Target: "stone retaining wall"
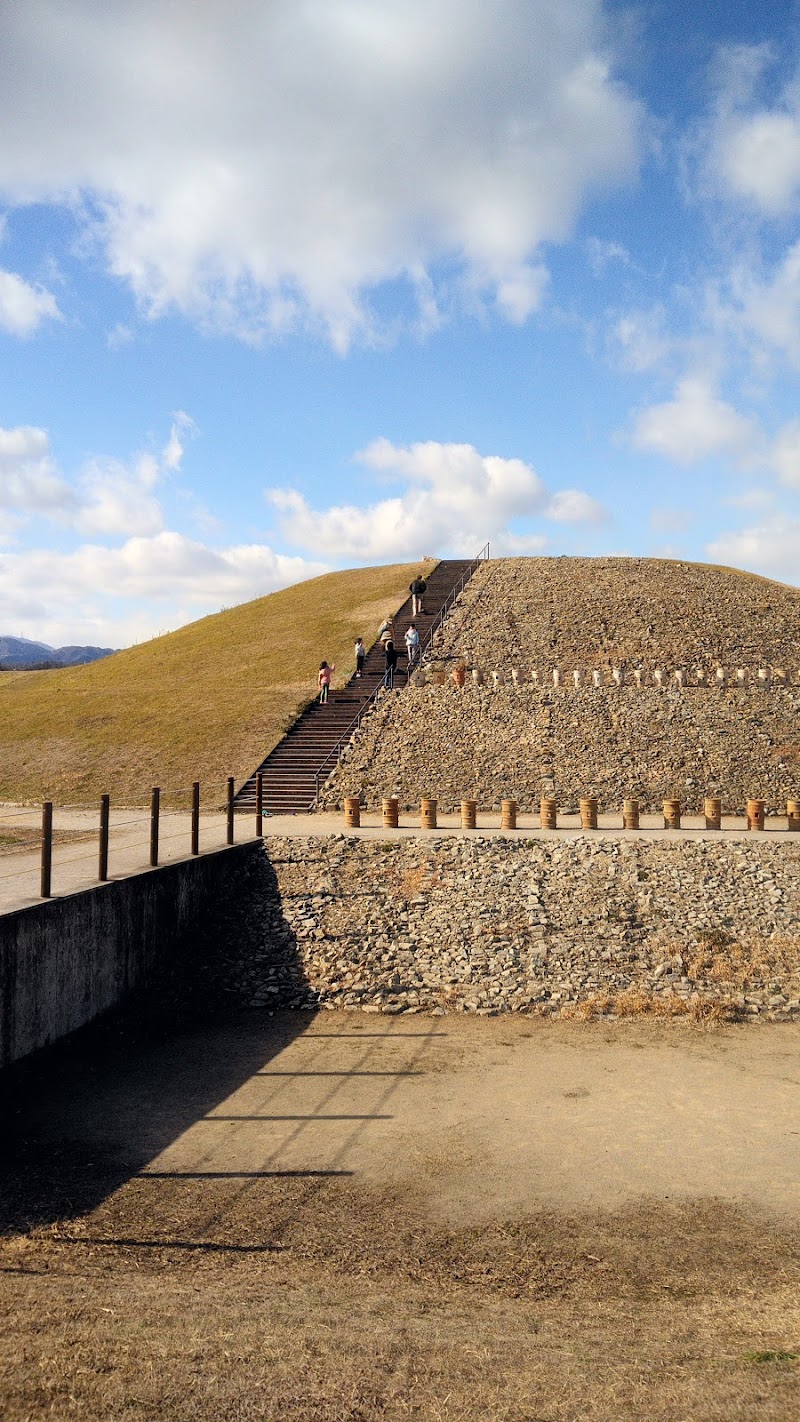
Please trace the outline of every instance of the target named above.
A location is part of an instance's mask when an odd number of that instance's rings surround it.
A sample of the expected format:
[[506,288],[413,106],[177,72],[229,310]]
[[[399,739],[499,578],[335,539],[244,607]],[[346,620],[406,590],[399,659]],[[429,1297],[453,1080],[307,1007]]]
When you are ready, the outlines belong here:
[[568,841],[448,836],[382,842],[338,836],[265,840],[273,888],[248,908],[251,925],[260,916],[260,931],[226,966],[226,989],[250,1005],[357,1008],[374,1013],[469,1011],[576,1015],[640,1013],[758,1016],[781,1020],[800,1015],[800,853],[795,846],[757,841],[649,841],[580,837]]

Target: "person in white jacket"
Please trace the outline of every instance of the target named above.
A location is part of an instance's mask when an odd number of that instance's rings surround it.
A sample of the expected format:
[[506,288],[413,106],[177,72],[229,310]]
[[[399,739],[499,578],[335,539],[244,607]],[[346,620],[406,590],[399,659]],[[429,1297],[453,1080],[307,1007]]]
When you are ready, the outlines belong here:
[[413,621],[409,626],[405,634],[405,644],[409,671],[418,654],[420,641],[419,633]]

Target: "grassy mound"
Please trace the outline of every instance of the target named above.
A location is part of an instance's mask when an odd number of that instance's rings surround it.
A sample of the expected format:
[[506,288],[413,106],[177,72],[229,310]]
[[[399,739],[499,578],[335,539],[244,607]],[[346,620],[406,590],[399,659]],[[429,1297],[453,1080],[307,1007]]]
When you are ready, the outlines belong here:
[[334,685],[347,680],[352,669],[352,645],[360,632],[369,646],[385,613],[400,606],[419,563],[331,573],[206,618],[88,666],[38,672],[3,673],[0,677],[0,800],[33,802],[49,797],[59,804],[89,802],[108,791],[115,803],[142,804],[155,783],[169,793],[200,779],[204,803],[222,803],[226,776],[235,775],[238,784],[273,746],[315,690],[317,670],[323,657],[339,667]]

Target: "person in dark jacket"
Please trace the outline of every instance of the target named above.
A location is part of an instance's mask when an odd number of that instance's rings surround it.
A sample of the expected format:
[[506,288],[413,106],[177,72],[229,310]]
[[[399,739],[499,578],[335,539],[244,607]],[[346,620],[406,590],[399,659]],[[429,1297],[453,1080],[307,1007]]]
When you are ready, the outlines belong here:
[[409,586],[409,590],[412,598],[412,616],[416,616],[425,612],[424,605],[424,595],[427,589],[427,584],[421,574],[416,576]]
[[397,663],[397,654],[394,641],[390,639],[384,642],[384,650],[386,667],[384,681],[384,687],[392,689],[394,684],[394,673]]

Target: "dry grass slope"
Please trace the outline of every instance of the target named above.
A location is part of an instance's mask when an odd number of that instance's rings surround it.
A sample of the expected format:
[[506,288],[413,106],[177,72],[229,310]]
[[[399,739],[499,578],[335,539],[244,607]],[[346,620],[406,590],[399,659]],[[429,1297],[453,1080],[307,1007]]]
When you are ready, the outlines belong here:
[[206,803],[222,802],[225,778],[233,774],[239,783],[272,747],[313,692],[322,656],[338,665],[337,684],[350,676],[353,638],[361,632],[369,644],[384,613],[401,605],[418,564],[352,570],[325,575],[204,619],[92,665],[44,672],[6,673],[0,677],[0,800],[34,802],[48,797],[61,804],[91,801],[108,791],[117,803],[143,804],[152,784],[179,788],[199,778]]

